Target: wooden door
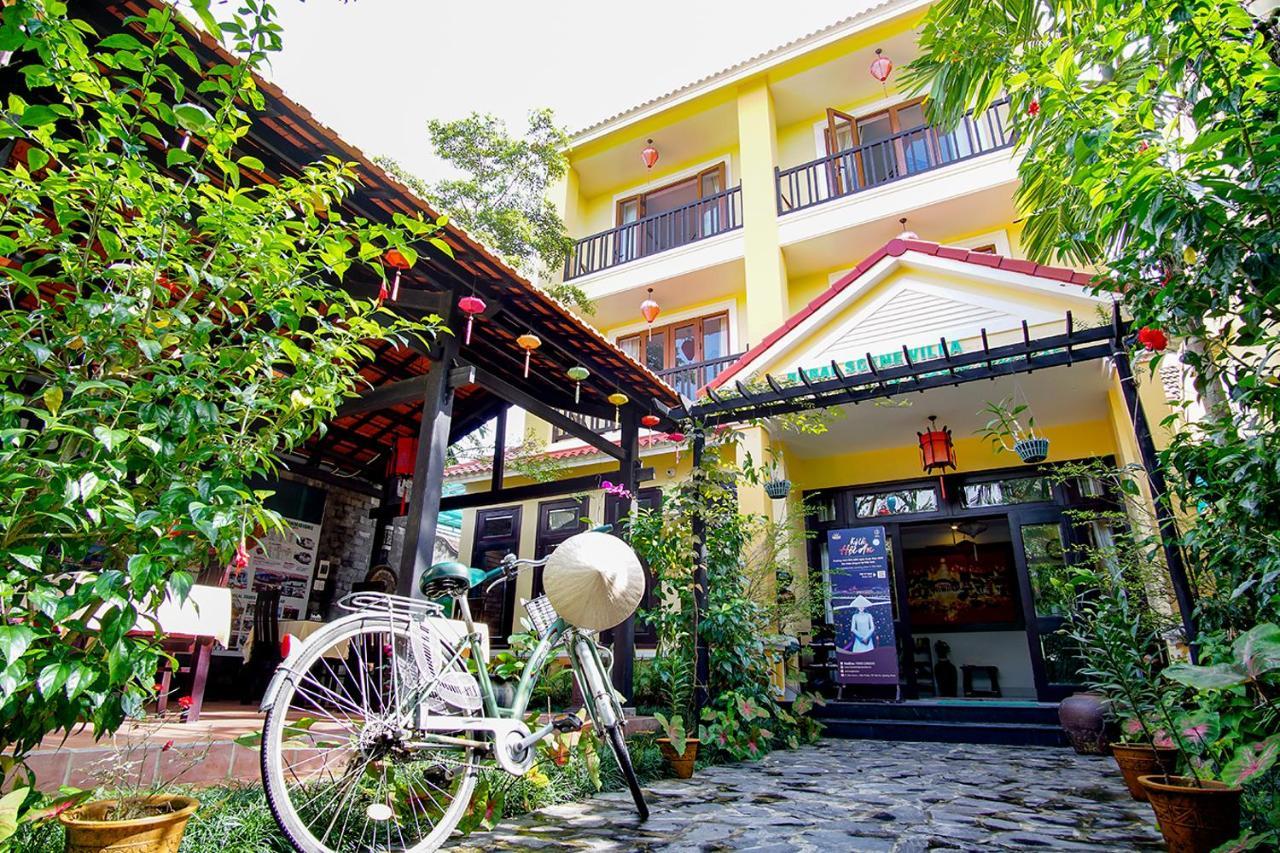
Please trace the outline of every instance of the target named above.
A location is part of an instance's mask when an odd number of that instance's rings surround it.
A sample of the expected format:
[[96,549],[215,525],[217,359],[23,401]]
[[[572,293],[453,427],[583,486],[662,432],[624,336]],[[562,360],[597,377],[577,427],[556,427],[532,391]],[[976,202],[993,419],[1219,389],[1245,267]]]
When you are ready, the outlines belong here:
[[856,168],[852,152],[857,142],[856,128],[857,120],[851,115],[832,108],[827,108],[827,126],[824,132],[824,138],[828,154],[835,155],[845,152],[843,156],[832,158],[828,165],[828,190],[833,197],[852,192],[857,188]]

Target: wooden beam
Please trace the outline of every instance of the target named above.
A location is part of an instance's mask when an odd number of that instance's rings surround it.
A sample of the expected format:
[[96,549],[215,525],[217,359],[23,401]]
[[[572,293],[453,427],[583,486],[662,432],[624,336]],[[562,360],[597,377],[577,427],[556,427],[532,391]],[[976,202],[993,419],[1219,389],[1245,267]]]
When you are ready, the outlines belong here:
[[537,417],[559,428],[619,461],[623,459],[623,450],[612,442],[525,391],[481,368],[477,367],[477,383],[510,403],[519,406]]
[[[601,480],[614,476],[609,474],[594,474],[506,488],[496,492],[491,491],[475,492],[441,498],[439,509],[444,511],[502,505],[599,489]],[[645,482],[654,479],[654,469],[641,467],[636,473],[637,482]],[[389,511],[398,512],[398,507],[392,507]],[[381,511],[376,509],[371,515]]]
[[338,419],[381,410],[405,403],[422,400],[427,390],[429,373],[369,389],[340,405],[334,419]]

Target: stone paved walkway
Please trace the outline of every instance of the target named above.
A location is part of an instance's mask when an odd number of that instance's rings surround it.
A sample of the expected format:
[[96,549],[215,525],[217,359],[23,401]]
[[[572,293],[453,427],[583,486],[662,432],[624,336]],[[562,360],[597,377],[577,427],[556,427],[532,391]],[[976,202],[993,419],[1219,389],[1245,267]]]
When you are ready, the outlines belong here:
[[648,787],[651,819],[638,824],[628,794],[607,794],[585,802],[553,807],[504,824],[491,834],[472,836],[461,850],[683,851],[746,851],[840,853],[847,851],[1005,850],[1068,850],[1119,851],[1164,849],[1147,804],[1131,801],[1110,758],[1081,757],[1065,749],[827,740],[812,748],[775,752],[760,762],[708,768],[691,781],[664,780]]

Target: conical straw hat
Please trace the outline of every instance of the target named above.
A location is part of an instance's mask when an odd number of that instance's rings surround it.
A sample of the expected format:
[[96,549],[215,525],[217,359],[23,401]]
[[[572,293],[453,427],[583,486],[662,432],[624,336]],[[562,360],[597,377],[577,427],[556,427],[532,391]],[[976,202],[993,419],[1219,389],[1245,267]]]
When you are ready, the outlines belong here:
[[636,553],[624,542],[615,536],[598,532],[584,532],[568,539],[556,548],[549,558],[543,576],[546,593],[557,613],[572,625],[585,629],[604,630],[621,623],[636,610],[643,596],[645,586],[644,573]]

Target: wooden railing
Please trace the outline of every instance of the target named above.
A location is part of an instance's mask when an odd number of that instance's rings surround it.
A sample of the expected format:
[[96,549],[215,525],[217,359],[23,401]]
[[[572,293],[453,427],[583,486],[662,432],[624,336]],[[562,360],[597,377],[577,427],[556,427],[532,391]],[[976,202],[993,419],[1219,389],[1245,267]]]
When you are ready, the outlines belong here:
[[907,129],[884,139],[848,149],[793,167],[777,170],[778,213],[783,215],[982,155],[1012,145],[1015,138],[1008,124],[1008,100],[1003,99],[993,104],[979,116],[966,115],[954,131],[943,133],[928,125]]
[[568,280],[593,273],[742,227],[741,188],[735,187],[686,205],[610,229],[578,240],[565,265],[564,280]]

